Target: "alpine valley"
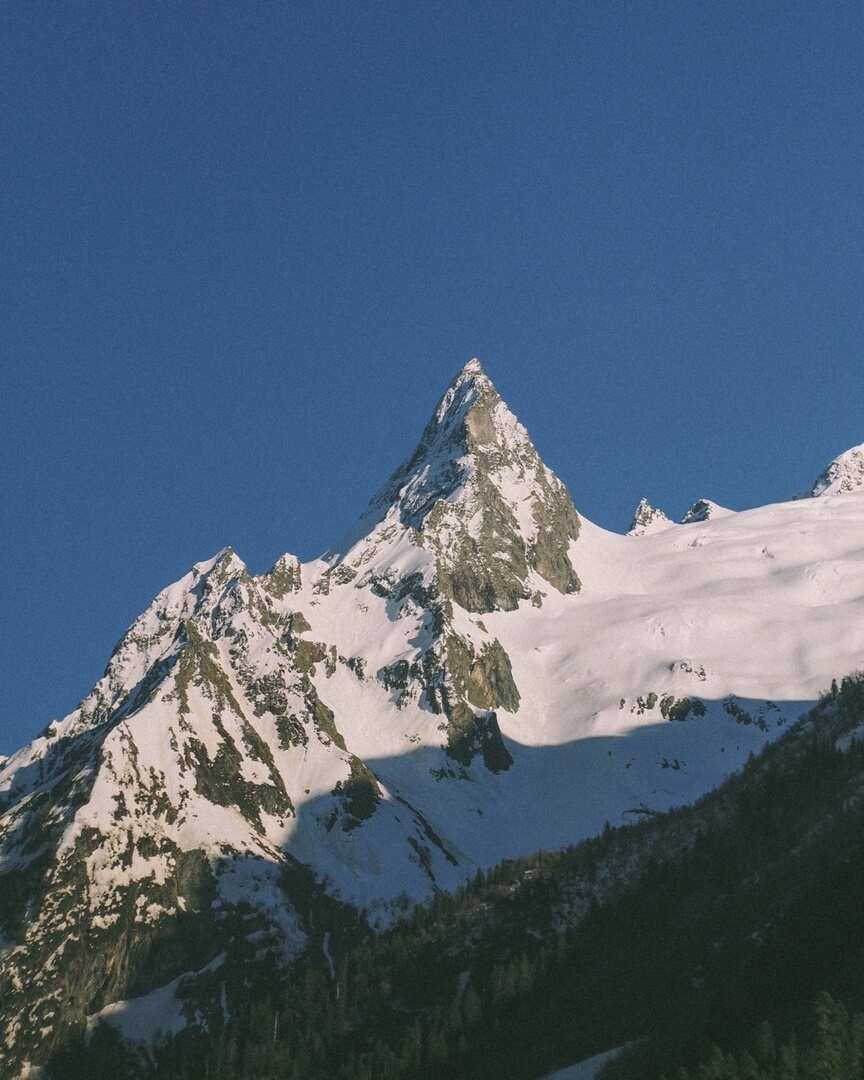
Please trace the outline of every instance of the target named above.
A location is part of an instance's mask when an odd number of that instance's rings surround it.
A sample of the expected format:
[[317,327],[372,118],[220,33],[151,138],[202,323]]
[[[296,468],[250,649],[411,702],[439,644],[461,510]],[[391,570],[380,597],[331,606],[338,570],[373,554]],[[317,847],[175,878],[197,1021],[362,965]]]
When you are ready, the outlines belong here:
[[[853,855],[835,816],[859,813],[864,770],[856,734],[864,729],[864,692],[853,676],[864,658],[864,448],[854,448],[833,461],[804,497],[737,513],[700,497],[678,524],[642,499],[628,535],[610,533],[584,519],[476,359],[447,388],[410,459],[392,475],[351,533],[312,563],[285,553],[268,572],[253,575],[231,547],[200,563],[157,595],[117,644],[101,679],[76,709],[0,765],[0,1076],[76,1077],[537,1077],[552,1068],[620,1046],[640,1047],[644,1080],[673,1059],[669,1016],[662,1050],[648,1050],[654,1022],[635,986],[675,1002],[678,1019],[712,978],[706,956],[680,943],[728,941],[728,956],[779,927]],[[711,842],[726,876],[714,889],[703,853]],[[719,890],[738,913],[734,934],[713,907]],[[760,807],[784,823],[763,836]],[[704,1045],[693,1035],[688,1062],[697,1062]],[[704,1008],[689,1029],[705,1034]]]

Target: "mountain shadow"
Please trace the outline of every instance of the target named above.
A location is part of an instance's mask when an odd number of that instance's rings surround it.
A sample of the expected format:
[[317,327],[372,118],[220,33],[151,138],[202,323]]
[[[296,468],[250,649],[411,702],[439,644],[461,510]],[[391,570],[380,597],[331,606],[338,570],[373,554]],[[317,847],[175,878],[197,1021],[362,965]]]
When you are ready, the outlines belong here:
[[700,803],[611,830],[574,848],[508,861],[454,894],[443,892],[384,934],[374,935],[357,923],[351,930],[310,905],[319,921],[315,940],[284,977],[221,992],[221,1017],[208,1018],[207,1039],[193,1028],[169,1042],[156,1056],[155,1075],[168,1078],[205,1074],[214,1077],[415,1077],[428,1076],[529,1078],[614,1045],[637,1043],[632,1054],[609,1068],[621,1078],[651,1080],[671,1064],[693,1062],[714,1042],[736,1047],[767,1018],[783,1033],[802,1023],[818,990],[827,989],[854,1002],[860,994],[864,920],[858,900],[864,879],[864,750],[854,734],[864,720],[864,682],[851,678],[830,694],[787,734]]

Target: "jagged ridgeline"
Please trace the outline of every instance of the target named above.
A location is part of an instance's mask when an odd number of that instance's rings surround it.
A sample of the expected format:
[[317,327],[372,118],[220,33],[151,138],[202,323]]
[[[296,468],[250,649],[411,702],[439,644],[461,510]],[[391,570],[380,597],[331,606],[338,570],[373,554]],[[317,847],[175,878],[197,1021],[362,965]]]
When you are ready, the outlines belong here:
[[[435,557],[435,587],[440,596],[473,613],[516,609],[520,600],[541,596],[532,587],[532,577],[562,593],[578,592],[581,583],[570,559],[570,544],[579,537],[580,518],[563,483],[544,465],[524,428],[506,406],[478,360],[471,361],[441,399],[412,457],[396,471],[345,544],[351,551],[335,559],[334,572],[352,576],[369,558],[370,548],[390,542],[405,529],[414,543],[429,550]],[[352,543],[358,536],[369,536],[358,551]]]
[[[572,503],[476,361],[466,366],[442,399],[410,460],[392,478],[346,547],[306,567],[289,554],[257,578],[229,548],[159,594],[116,646],[104,675],[79,707],[0,767],[0,1068],[4,1075],[46,1062],[70,1040],[136,1013],[127,1000],[163,1000],[152,1030],[126,1032],[145,1041],[162,1038],[195,1018],[184,1005],[183,985],[192,972],[200,1001],[237,971],[276,971],[324,936],[318,922],[329,912],[328,942],[357,917],[338,897],[387,922],[409,902],[455,886],[474,871],[475,861],[441,836],[415,800],[442,783],[470,783],[475,774],[499,775],[514,764],[497,723],[500,709],[515,713],[521,701],[508,654],[497,639],[463,614],[515,609],[522,600],[541,604],[544,589],[577,592],[580,582],[569,556],[581,524]],[[405,757],[426,783],[405,784],[392,767],[383,781],[367,756],[371,745],[383,759]],[[357,710],[394,727],[377,739],[354,723]],[[360,648],[342,652],[346,637]]]
[[350,535],[310,563],[284,553],[266,573],[253,574],[230,547],[200,563],[158,595],[120,640],[99,680],[78,707],[0,765],[0,1076],[18,1076],[46,1065],[52,1080],[72,1076],[72,1058],[97,1077],[126,1057],[133,1076],[164,1046],[223,1030],[261,988],[292,986],[300,1009],[290,1023],[320,1028],[313,982],[336,988],[349,955],[416,908],[453,892],[503,860],[563,849],[613,825],[653,818],[712,789],[788,728],[838,671],[853,671],[864,654],[860,552],[864,507],[855,491],[734,514],[704,500],[680,528],[643,505],[640,520],[651,536],[609,534],[582,517],[476,360],[455,375],[407,462],[393,474]]

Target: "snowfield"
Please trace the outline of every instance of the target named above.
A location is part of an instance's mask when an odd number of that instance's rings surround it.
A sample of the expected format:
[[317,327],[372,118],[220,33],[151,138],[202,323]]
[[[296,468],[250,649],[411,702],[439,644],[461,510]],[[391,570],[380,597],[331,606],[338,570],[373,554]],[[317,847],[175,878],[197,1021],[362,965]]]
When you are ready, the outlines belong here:
[[[458,631],[468,639],[498,638],[509,656],[522,702],[517,712],[498,711],[498,723],[516,764],[508,772],[473,776],[469,784],[437,781],[425,767],[424,754],[441,744],[437,718],[415,703],[397,709],[374,684],[359,688],[350,672],[341,671],[319,688],[336,712],[347,741],[391,790],[419,806],[438,833],[468,864],[488,866],[509,856],[568,844],[637,815],[690,801],[716,785],[807,708],[835,677],[858,669],[864,661],[864,495],[855,494],[772,505],[638,537],[621,537],[585,522],[571,554],[582,581],[581,593],[566,596],[546,588],[542,608],[523,603],[516,612],[457,613]],[[413,630],[388,619],[384,605],[348,589],[323,597],[298,598],[312,625],[312,635],[335,643],[340,652],[361,657],[371,672],[395,656],[411,655]],[[705,715],[675,722],[662,718],[662,695],[695,696],[705,702]],[[327,869],[348,893],[357,895],[351,877],[332,864]]]

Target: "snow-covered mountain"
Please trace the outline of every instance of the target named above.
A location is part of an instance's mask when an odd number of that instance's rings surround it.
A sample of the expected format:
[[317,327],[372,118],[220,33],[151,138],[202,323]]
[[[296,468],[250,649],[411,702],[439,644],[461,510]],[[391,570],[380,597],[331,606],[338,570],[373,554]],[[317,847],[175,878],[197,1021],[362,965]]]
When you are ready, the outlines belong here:
[[644,496],[639,502],[634,513],[627,535],[634,536],[640,536],[659,531],[674,524],[668,517],[662,509],[653,506]]
[[627,536],[643,536],[661,531],[677,524],[689,525],[728,515],[734,512],[708,499],[698,499],[688,509],[678,523],[671,521],[662,509],[653,506],[646,498],[642,498],[637,506]]
[[688,509],[681,520],[681,524],[690,524],[705,521],[733,513],[734,512],[710,500],[702,498],[695,501]]
[[807,493],[810,497],[856,492],[864,489],[864,444],[852,447],[833,460],[820,475]]
[[471,360],[445,392],[410,459],[394,473],[353,531],[321,558],[305,565],[288,553],[258,576],[228,547],[158,594],[117,645],[100,680],[78,708],[0,766],[0,1063],[7,1069],[45,1060],[74,1030],[104,1022],[144,1040],[206,1019],[205,1001],[220,1002],[228,972],[250,965],[283,965],[305,948],[329,949],[332,931],[323,912],[350,904],[377,925],[509,856],[563,846],[602,829],[697,798],[779,733],[836,676],[859,668],[864,654],[864,496],[816,499],[691,518],[687,527],[646,528],[638,544],[583,519],[481,367]]

